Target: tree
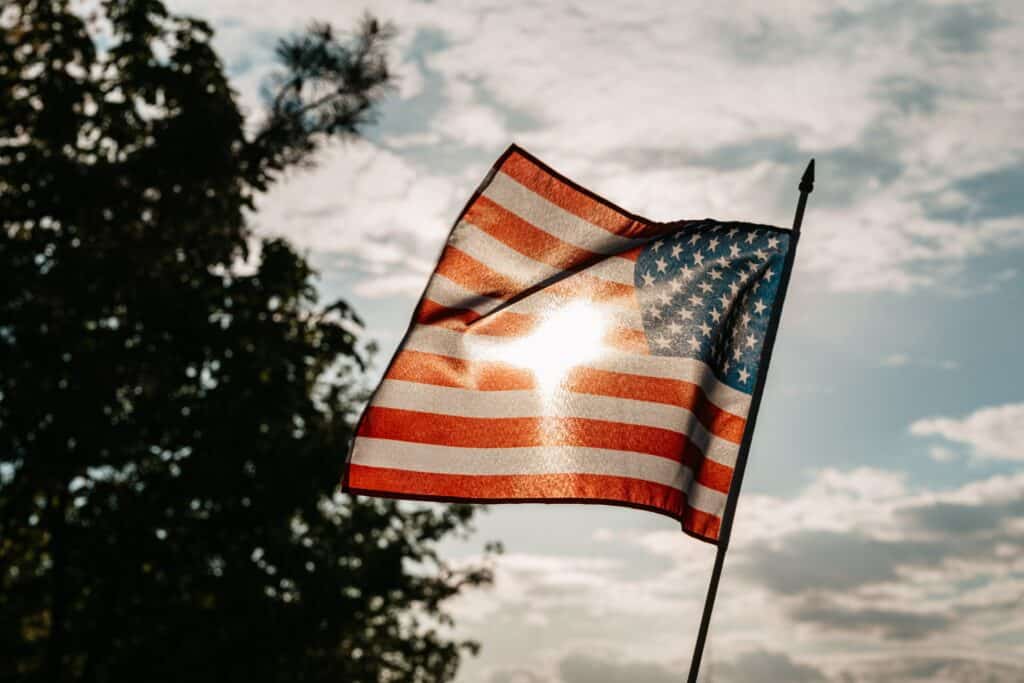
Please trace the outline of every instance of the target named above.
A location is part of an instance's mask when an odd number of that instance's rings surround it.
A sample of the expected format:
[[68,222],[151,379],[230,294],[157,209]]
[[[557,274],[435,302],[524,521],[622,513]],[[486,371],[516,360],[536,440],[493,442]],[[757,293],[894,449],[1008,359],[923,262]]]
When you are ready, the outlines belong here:
[[343,302],[319,306],[310,265],[283,240],[265,240],[251,256],[247,213],[285,169],[311,162],[317,149],[332,138],[358,135],[390,80],[384,53],[392,29],[369,18],[348,38],[320,24],[278,46],[282,71],[269,85],[266,116],[250,136],[204,22],[170,14],[158,0],[105,0],[88,16],[78,16],[66,0],[16,0],[0,9],[0,572],[0,677],[28,681],[446,681],[452,679],[462,653],[475,644],[455,641],[438,624],[449,623],[444,600],[490,579],[486,564],[456,571],[438,556],[437,541],[470,531],[471,509],[465,506],[414,508],[335,495],[367,358],[354,312]]

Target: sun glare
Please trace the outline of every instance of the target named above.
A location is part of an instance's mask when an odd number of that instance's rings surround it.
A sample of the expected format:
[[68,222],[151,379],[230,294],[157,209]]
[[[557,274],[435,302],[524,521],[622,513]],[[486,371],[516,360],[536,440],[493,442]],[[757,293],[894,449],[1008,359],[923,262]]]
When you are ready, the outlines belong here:
[[608,324],[606,317],[598,308],[581,301],[575,301],[547,312],[535,330],[527,336],[514,341],[507,341],[482,348],[475,355],[484,359],[500,361],[532,371],[536,379],[538,388],[546,398],[553,397],[571,368],[599,357],[605,350],[604,339]]

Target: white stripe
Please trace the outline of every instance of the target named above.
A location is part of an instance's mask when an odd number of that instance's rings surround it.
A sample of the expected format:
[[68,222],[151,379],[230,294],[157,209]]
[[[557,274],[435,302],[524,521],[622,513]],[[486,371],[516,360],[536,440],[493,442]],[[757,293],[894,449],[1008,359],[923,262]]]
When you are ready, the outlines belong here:
[[601,279],[631,286],[635,286],[634,279],[634,274],[635,266],[634,262],[624,258],[616,257],[609,257],[603,259],[584,269],[581,272]]
[[539,392],[522,390],[498,391],[482,391],[431,385],[399,380],[384,380],[376,391],[371,406],[479,418],[582,418],[659,428],[683,434],[712,461],[730,467],[735,467],[739,445],[710,434],[692,412],[681,407],[652,402],[562,391],[549,397]]
[[488,449],[445,446],[363,437],[358,437],[354,444],[351,462],[357,465],[441,474],[466,475],[592,474],[634,478],[667,486],[686,492],[688,506],[719,517],[724,511],[726,495],[697,483],[691,470],[666,458],[614,450],[567,446],[553,447],[492,448]]
[[596,253],[609,255],[618,254],[644,244],[646,240],[629,238],[616,235],[565,210],[524,186],[504,172],[497,172],[484,191],[483,195],[535,226],[570,244]]
[[[440,274],[435,273],[430,280],[425,295],[429,299],[446,307],[472,310],[482,315],[486,315],[505,302],[476,293],[464,288]],[[546,315],[567,304],[567,298],[549,292],[542,288],[526,297],[509,305],[506,311],[531,315]],[[587,302],[592,307],[608,320],[609,326],[639,330],[643,329],[639,311],[635,306],[620,306],[610,302]]]
[[[713,404],[734,415],[745,417],[749,410],[750,396],[718,381],[709,366],[693,358],[631,354],[609,349],[600,358],[581,363],[582,367],[650,377],[681,380],[699,385]],[[502,346],[514,338],[489,337],[482,335],[468,335],[436,326],[418,325],[409,334],[404,349],[442,355],[471,361],[499,355]],[[467,348],[467,342],[471,342],[473,348]]]
[[462,287],[453,281],[435,272],[431,277],[424,295],[428,299],[448,308],[465,309],[472,310],[484,316],[504,303],[502,300],[476,293]]
[[462,221],[455,226],[449,239],[449,244],[467,254],[492,270],[528,287],[536,285],[550,278],[562,274],[564,270],[534,260],[524,255],[468,222]]
[[[463,251],[490,268],[514,279],[532,284],[544,279],[562,274],[567,270],[536,260],[530,255],[521,252],[481,229],[469,220],[463,220],[456,225],[449,239],[449,244]],[[634,261],[616,256],[599,256],[597,261],[577,271],[600,279],[634,287]]]

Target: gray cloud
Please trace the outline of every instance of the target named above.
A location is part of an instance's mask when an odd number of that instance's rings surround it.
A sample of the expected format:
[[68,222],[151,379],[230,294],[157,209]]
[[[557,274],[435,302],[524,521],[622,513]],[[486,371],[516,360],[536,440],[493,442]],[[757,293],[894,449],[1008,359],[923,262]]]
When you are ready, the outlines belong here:
[[817,531],[810,531],[793,534],[777,547],[766,544],[755,545],[745,551],[745,561],[739,570],[747,581],[761,584],[778,593],[791,594],[822,590],[841,591],[877,583],[896,580],[898,566],[938,561],[948,552],[939,544],[907,541],[894,542],[872,539],[859,534]]
[[1024,667],[986,660],[932,657],[918,657],[892,660],[865,665],[856,669],[844,672],[840,679],[845,683],[911,683],[921,681],[941,681],[945,683],[1018,683],[1024,679]]
[[902,114],[934,114],[937,109],[937,103],[942,91],[939,87],[930,82],[909,76],[893,75],[879,79],[875,87],[879,98],[894,105]]
[[963,535],[998,530],[1009,517],[1024,515],[1024,500],[1005,503],[994,503],[986,505],[971,505],[943,502],[906,509],[900,512],[900,516],[915,527],[930,531],[939,532],[949,535]]
[[812,597],[790,611],[790,616],[799,621],[818,625],[831,630],[855,633],[874,632],[886,638],[901,640],[915,640],[945,629],[952,623],[952,617],[945,614],[912,612],[903,610],[874,608],[854,609],[839,605],[833,601],[817,597]]
[[731,662],[714,662],[714,680],[720,683],[748,683],[755,680],[764,683],[819,683],[827,680],[821,671],[813,667],[796,662],[784,654],[764,651],[756,651],[741,655]]
[[948,52],[971,53],[980,52],[986,48],[989,34],[1000,27],[999,18],[991,7],[985,4],[945,6],[933,8],[934,15],[930,25],[930,37],[940,49]]
[[909,26],[914,33],[913,46],[916,52],[925,53],[935,51],[965,54],[981,52],[987,47],[990,34],[1001,26],[1000,18],[988,2],[954,5],[932,5],[922,2],[908,2],[904,0],[896,0],[891,2],[870,4],[862,11],[856,12],[844,8],[827,13],[822,18],[822,23],[833,32],[839,34],[866,31],[875,36],[892,34]]
[[923,201],[929,217],[939,220],[961,223],[970,221],[1003,218],[1024,215],[1024,193],[1020,192],[1024,184],[1024,163],[1016,163],[998,169],[981,173],[956,180],[947,188],[965,197],[967,201],[966,205],[949,208],[938,203],[934,195],[926,196]]
[[[800,168],[812,157],[816,158],[818,181],[815,188],[815,201],[832,206],[850,206],[866,194],[897,180],[905,169],[898,157],[903,142],[880,119],[864,129],[855,144],[826,150],[803,149],[798,145],[795,136],[756,137],[740,142],[726,144],[703,151],[677,149],[632,147],[617,152],[608,158],[644,170],[685,166],[703,167],[723,171],[733,171],[768,162]],[[785,205],[791,203],[793,188],[791,182],[777,188]]]
[[491,675],[488,683],[548,683],[548,679],[528,670],[522,669],[506,670],[497,672]]
[[629,662],[618,662],[583,654],[570,654],[559,663],[559,671],[562,683],[677,683],[681,678],[681,673],[670,671],[658,664],[637,661]]

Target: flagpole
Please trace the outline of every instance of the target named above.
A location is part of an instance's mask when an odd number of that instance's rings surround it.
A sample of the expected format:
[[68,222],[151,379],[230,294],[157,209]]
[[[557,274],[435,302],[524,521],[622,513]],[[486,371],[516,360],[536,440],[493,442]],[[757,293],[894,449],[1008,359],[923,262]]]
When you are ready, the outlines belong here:
[[709,628],[711,616],[723,568],[738,497],[742,481],[762,392],[790,274],[808,197],[813,190],[814,181],[815,161],[811,159],[802,177],[798,188],[800,193],[792,228],[792,239],[781,278],[779,293],[773,317],[773,323],[766,336],[760,364],[755,394],[752,398],[748,416],[748,422],[734,472],[734,480],[727,499],[720,529],[716,554],[688,678],[688,683],[698,683],[698,676]]

